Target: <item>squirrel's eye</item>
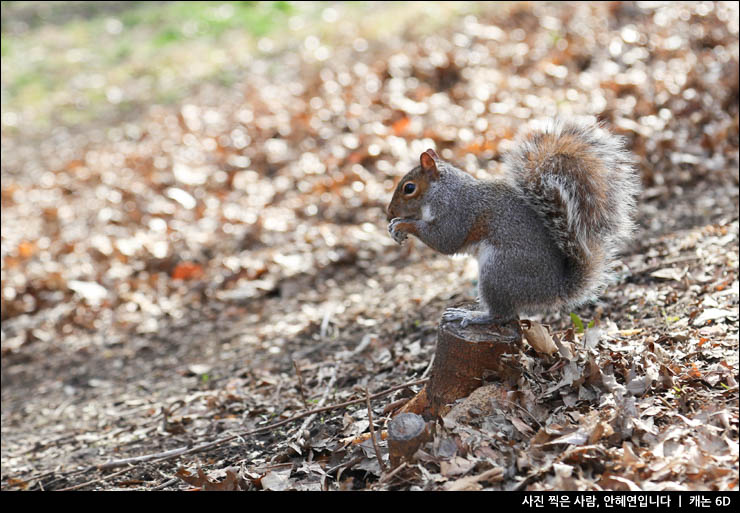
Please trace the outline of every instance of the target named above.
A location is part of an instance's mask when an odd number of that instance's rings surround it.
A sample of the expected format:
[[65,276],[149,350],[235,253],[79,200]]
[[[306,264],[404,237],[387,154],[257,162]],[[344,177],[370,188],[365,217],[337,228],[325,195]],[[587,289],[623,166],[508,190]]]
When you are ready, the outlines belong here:
[[416,189],[416,184],[412,182],[409,182],[404,185],[403,190],[404,194],[409,195],[414,193]]

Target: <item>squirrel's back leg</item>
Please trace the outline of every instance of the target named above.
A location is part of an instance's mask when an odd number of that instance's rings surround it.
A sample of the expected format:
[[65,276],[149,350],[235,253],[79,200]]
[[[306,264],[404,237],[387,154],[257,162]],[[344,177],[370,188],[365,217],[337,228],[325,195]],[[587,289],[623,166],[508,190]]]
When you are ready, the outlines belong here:
[[512,290],[506,282],[511,278],[502,273],[501,259],[506,258],[497,249],[487,244],[479,249],[479,278],[478,282],[479,310],[469,310],[458,308],[448,309],[442,319],[448,321],[460,320],[462,327],[472,324],[485,324],[504,323],[517,318],[514,298],[508,296],[508,291]]
[[[462,325],[503,323],[517,318],[519,313],[541,311],[562,304],[562,292],[566,275],[562,255],[546,240],[534,237],[527,240],[527,244],[522,246],[514,244],[503,248],[484,243],[478,250],[479,273],[478,290],[480,305],[479,310],[452,309],[445,312],[444,320],[460,320]],[[543,242],[538,246],[537,241]]]

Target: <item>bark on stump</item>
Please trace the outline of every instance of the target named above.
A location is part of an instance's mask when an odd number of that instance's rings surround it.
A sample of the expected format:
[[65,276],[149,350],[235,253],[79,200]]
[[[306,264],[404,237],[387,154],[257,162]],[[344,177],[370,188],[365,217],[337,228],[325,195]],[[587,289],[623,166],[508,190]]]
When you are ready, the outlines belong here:
[[498,375],[502,374],[501,357],[505,354],[518,353],[522,335],[518,320],[501,325],[472,325],[462,328],[459,321],[441,321],[438,328],[437,345],[434,362],[429,382],[417,395],[402,408],[399,412],[409,412],[435,418],[444,412],[442,408],[458,399],[466,396],[483,384],[483,379],[488,371]]

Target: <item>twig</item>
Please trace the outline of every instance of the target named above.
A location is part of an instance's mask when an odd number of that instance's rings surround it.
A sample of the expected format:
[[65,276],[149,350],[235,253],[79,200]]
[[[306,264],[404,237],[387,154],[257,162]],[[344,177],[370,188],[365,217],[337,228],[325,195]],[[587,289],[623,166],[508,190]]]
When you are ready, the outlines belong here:
[[149,461],[149,460],[162,458],[166,459],[177,456],[184,453],[191,448],[186,446],[168,451],[152,454],[112,461],[96,466],[97,470],[108,470],[119,467],[124,465],[133,464]]
[[382,459],[375,435],[375,431],[373,423],[372,413],[370,399],[370,395],[367,387],[365,387],[366,399],[366,404],[368,412],[368,417],[371,436],[376,456],[378,460],[382,473],[386,473],[387,469]]
[[299,393],[303,403],[304,408],[308,409],[308,404],[306,399],[302,377],[300,370],[296,361],[293,359],[293,365],[295,369],[298,380],[299,388]]
[[542,424],[528,411],[513,401],[506,399],[501,398],[503,399],[497,399],[499,400],[510,404],[516,407],[526,414],[536,422],[540,428],[542,428]]
[[[356,457],[348,462],[341,463],[325,471],[326,474],[330,474],[334,472],[334,471],[343,470],[347,469],[364,460],[365,458],[364,453],[363,455]],[[341,472],[338,472],[336,478],[339,479]]]
[[[322,406],[325,402],[330,392],[333,388],[336,381],[336,373],[338,367],[334,366],[328,383],[321,398],[318,403],[319,406]],[[316,418],[316,413],[309,416],[303,423],[296,433],[290,439],[297,439],[302,436],[304,432],[310,424]]]
[[436,354],[437,353],[433,354],[427,367],[421,377],[422,378],[426,378],[431,370],[433,366],[435,359]]
[[176,483],[181,480],[178,478],[171,478],[163,483],[151,489],[153,491],[157,491],[162,490],[168,486],[169,486]]
[[124,469],[120,471],[101,478],[89,481],[76,485],[58,490],[59,491],[71,491],[79,489],[89,485],[98,483],[117,476],[122,475],[130,470],[136,467],[132,466],[131,467]]
[[330,305],[327,309],[321,323],[320,328],[320,335],[321,339],[326,339],[329,333],[329,329],[331,317],[334,312],[334,306]]
[[661,269],[666,268],[672,265],[677,264],[681,264],[690,262],[695,261],[700,259],[700,257],[692,256],[684,256],[682,257],[676,257],[672,259],[666,260],[662,260],[656,264],[650,266],[646,266],[641,269],[637,269],[631,273],[635,276],[645,274]]
[[390,472],[382,476],[378,482],[378,484],[384,483],[392,479],[395,475],[408,466],[407,462],[404,461],[396,467]]
[[398,409],[412,399],[410,398],[404,398],[397,400],[386,405],[383,410],[383,414],[386,415]]
[[[275,429],[305,417],[315,414],[342,408],[355,404],[365,402],[366,398],[359,398],[302,412],[287,419],[254,429],[242,431],[213,441],[194,446],[187,446],[169,451],[112,461],[98,465],[93,465],[64,474],[60,477],[67,477],[95,470],[109,470],[124,465],[149,461],[153,463],[159,463],[179,456],[193,454],[204,451],[242,437],[251,436]],[[429,379],[422,379],[401,384],[371,395],[370,399],[382,397],[398,390],[426,383]],[[135,467],[131,466],[120,472],[107,476],[103,476],[98,479],[76,486],[80,487],[104,481],[109,478],[119,475]]]
[[79,435],[77,433],[71,433],[59,437],[53,440],[48,441],[44,443],[36,442],[33,447],[20,454],[23,455],[27,455],[27,454],[41,450],[51,446],[57,446],[67,442],[70,439],[72,439]]

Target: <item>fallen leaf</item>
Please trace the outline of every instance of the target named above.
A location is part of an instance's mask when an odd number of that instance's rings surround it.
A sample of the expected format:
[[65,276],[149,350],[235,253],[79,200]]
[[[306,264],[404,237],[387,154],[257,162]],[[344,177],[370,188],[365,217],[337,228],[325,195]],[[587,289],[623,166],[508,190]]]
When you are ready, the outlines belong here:
[[530,437],[535,432],[532,428],[517,416],[513,416],[509,419],[516,429],[526,437]]
[[198,279],[204,276],[204,271],[201,265],[191,262],[179,262],[172,273],[172,278],[175,279],[185,280]]
[[34,255],[36,251],[36,244],[32,242],[25,241],[18,244],[18,253],[21,258],[27,259]]
[[482,481],[495,482],[502,481],[504,473],[502,467],[495,467],[475,476],[464,477],[452,482],[446,483],[444,489],[448,491],[479,490],[483,487],[479,483]]
[[240,480],[232,470],[226,470],[226,477],[220,482],[210,481],[208,477],[202,469],[198,469],[198,475],[194,476],[183,468],[179,468],[175,475],[177,477],[189,484],[198,488],[204,491],[235,491],[241,489]]
[[664,268],[650,273],[650,276],[662,279],[679,281],[686,275],[686,270],[680,270],[676,268]]
[[544,445],[564,444],[575,445],[583,445],[587,443],[589,439],[589,435],[584,427],[582,427],[573,432],[563,435],[548,442]]
[[698,317],[693,320],[692,325],[697,326],[701,326],[705,324],[709,321],[714,321],[726,318],[727,317],[737,317],[738,313],[728,310],[716,308],[708,308],[703,311]]
[[394,135],[399,135],[403,133],[406,129],[410,122],[410,117],[403,117],[393,123],[392,128]]
[[94,306],[98,305],[107,297],[108,293],[107,289],[95,282],[87,282],[75,280],[70,280],[68,283],[68,287],[73,291],[77,293],[85,299],[90,304]]
[[208,373],[212,369],[212,365],[206,364],[192,364],[188,366],[188,370],[193,374],[198,375],[202,375]]
[[287,469],[285,470],[281,470],[269,471],[259,480],[263,489],[275,491],[281,491],[289,489],[291,487],[290,476],[292,469]]
[[535,321],[526,321],[522,323],[522,330],[524,338],[535,351],[549,355],[555,353],[558,349],[555,343],[546,328],[541,324]]
[[606,490],[633,491],[643,491],[634,481],[623,477],[611,475],[604,475],[598,482],[599,485]]
[[440,471],[443,476],[451,476],[460,475],[466,473],[474,466],[476,462],[467,459],[460,456],[456,456],[448,460],[440,462]]

